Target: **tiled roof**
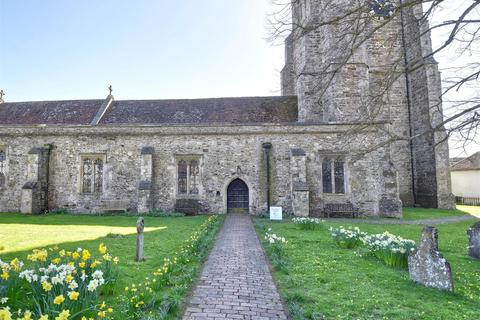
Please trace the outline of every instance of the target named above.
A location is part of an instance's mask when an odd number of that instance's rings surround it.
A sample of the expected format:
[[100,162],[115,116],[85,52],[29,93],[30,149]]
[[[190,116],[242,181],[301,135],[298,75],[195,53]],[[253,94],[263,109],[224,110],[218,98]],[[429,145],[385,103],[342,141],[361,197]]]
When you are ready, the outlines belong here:
[[111,107],[104,116],[99,124],[219,124],[226,123],[230,124],[253,123],[274,123],[297,122],[297,97],[245,97],[243,98],[223,98],[180,100],[138,100],[114,101]]
[[452,170],[450,171],[455,171],[476,170],[480,170],[480,152],[477,152],[471,156],[457,162],[451,165],[450,169]]
[[27,102],[7,102],[0,104],[0,125],[25,125],[48,124],[62,124],[75,125],[90,124],[93,118],[105,100],[73,100],[71,101],[49,101]]
[[[135,125],[149,124],[153,125],[170,124],[226,124],[259,123],[280,123],[297,122],[297,97],[279,97],[253,97],[231,98],[196,99],[184,100],[134,100],[114,101],[99,122],[100,125],[130,124]],[[40,124],[79,125],[89,125],[106,100],[73,100],[69,101],[12,102],[0,103],[0,125],[36,125]]]

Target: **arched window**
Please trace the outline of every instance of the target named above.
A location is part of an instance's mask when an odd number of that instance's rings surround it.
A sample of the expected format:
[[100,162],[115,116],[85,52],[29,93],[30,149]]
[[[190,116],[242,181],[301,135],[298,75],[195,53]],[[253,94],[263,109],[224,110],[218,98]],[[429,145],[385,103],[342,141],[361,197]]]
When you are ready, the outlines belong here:
[[103,193],[103,175],[104,163],[103,156],[82,156],[82,193],[86,194],[99,193]]

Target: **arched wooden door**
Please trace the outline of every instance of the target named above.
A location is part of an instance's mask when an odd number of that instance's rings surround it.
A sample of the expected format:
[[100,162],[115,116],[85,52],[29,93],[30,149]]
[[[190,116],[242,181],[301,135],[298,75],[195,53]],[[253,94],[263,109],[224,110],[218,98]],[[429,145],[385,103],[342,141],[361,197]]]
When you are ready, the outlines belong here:
[[234,179],[229,185],[227,189],[227,209],[228,213],[249,213],[249,192],[248,187],[245,182],[240,179]]

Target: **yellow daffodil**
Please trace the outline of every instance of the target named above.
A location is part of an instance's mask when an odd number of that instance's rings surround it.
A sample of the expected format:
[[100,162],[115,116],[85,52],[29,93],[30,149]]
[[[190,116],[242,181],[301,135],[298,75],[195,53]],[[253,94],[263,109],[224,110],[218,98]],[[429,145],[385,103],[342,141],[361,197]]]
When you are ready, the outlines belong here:
[[68,320],[70,316],[70,311],[68,310],[63,310],[59,315],[59,316],[54,319],[56,320]]
[[65,299],[63,295],[58,295],[60,296],[56,296],[54,299],[54,304],[60,305],[61,304],[65,301]]
[[99,250],[99,253],[103,255],[106,254],[107,250],[107,248],[105,244],[104,243],[100,243],[98,250]]
[[52,288],[51,282],[50,284],[48,281],[44,281],[43,283],[42,281],[42,289],[43,287],[44,291],[49,292]]
[[86,249],[84,249],[82,253],[82,260],[85,261],[89,259],[90,257],[90,252]]
[[119,262],[119,258],[118,257],[114,257],[113,260],[114,264],[118,264]]
[[27,310],[24,312],[23,319],[24,320],[31,320],[31,312]]
[[61,261],[61,259],[59,258],[54,258],[56,259],[52,259],[52,263],[55,264],[59,264]]
[[0,320],[12,320],[11,316],[12,316],[10,312],[7,308],[2,308],[4,309],[0,309]]
[[79,294],[79,292],[73,291],[71,293],[70,291],[68,295],[70,300],[74,301],[78,300]]
[[81,262],[78,264],[80,268],[85,268],[85,262]]
[[60,257],[64,257],[66,254],[65,250],[63,249],[59,251],[59,255]]
[[70,275],[67,275],[65,279],[66,283],[68,283],[73,282],[71,281],[75,278],[73,276],[69,274]]
[[73,252],[72,255],[72,259],[77,260],[79,257],[80,259],[80,254],[77,252]]
[[48,315],[43,315],[38,319],[41,320],[48,320]]
[[9,276],[9,275],[8,271],[3,271],[0,277],[1,278],[5,280],[8,280]]

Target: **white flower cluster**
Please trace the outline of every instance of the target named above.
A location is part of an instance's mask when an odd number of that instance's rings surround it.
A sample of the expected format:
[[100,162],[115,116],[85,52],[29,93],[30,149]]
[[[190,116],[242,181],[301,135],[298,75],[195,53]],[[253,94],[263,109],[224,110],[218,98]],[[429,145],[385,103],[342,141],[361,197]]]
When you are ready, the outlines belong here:
[[363,237],[367,236],[367,233],[363,232],[362,233],[358,227],[349,227],[345,228],[342,226],[338,227],[340,228],[336,228],[330,227],[329,230],[331,232],[331,236],[335,239],[341,238],[346,239],[363,239]]
[[413,251],[414,251],[416,246],[414,241],[402,238],[388,232],[381,233],[383,234],[378,234],[368,235],[362,238],[364,245],[371,251],[387,250],[393,253],[408,254]]
[[[18,276],[30,283],[39,281],[43,284],[48,283],[52,285],[60,284],[61,285],[66,284],[70,290],[75,290],[79,285],[75,279],[76,270],[74,266],[67,264],[56,265],[51,263],[47,268],[43,267],[38,269],[38,274],[33,270],[24,270]],[[88,291],[92,292],[105,283],[103,276],[103,272],[100,270],[96,270],[91,276],[91,278],[87,286]],[[87,282],[89,277],[85,272],[82,272],[80,276],[81,281]]]
[[325,222],[325,220],[320,219],[316,218],[302,217],[297,217],[292,219],[292,222],[296,224],[310,224],[308,223],[316,224],[320,224]]
[[276,234],[272,233],[272,229],[270,227],[265,234],[265,238],[270,244],[274,244],[278,243],[285,244],[289,242],[283,237],[277,236]]

